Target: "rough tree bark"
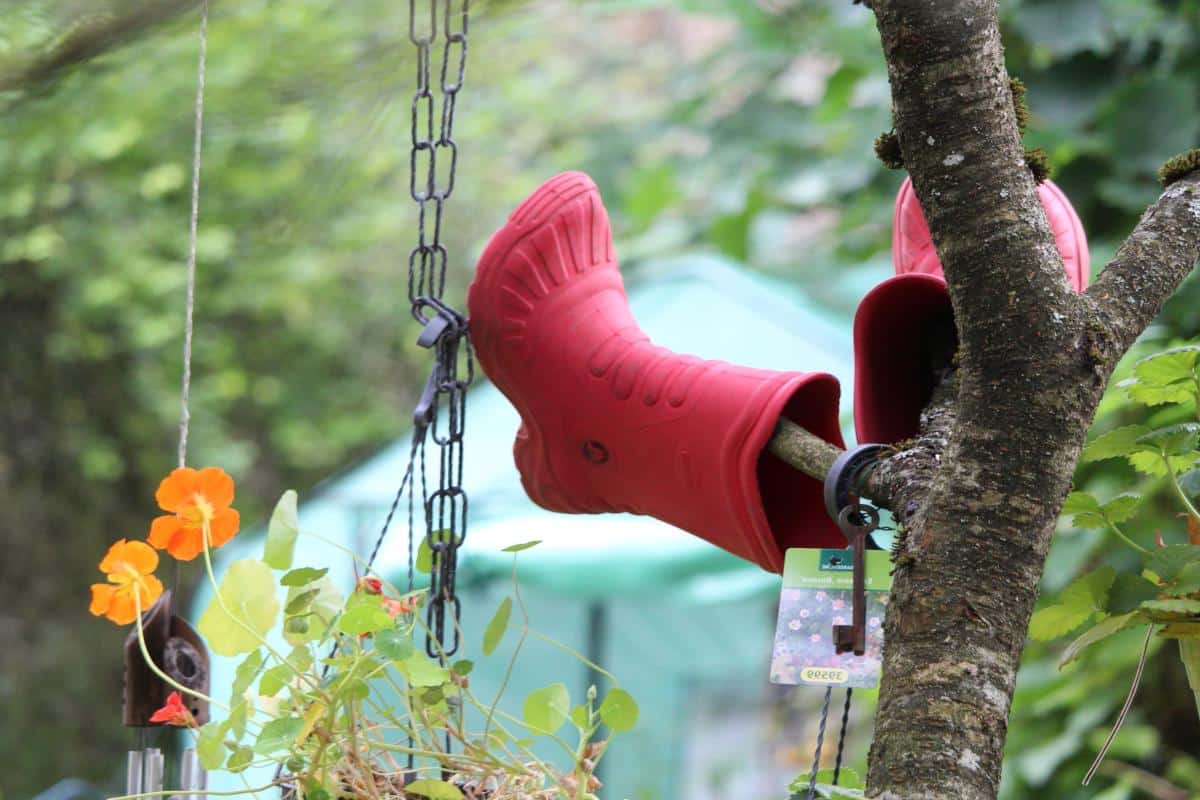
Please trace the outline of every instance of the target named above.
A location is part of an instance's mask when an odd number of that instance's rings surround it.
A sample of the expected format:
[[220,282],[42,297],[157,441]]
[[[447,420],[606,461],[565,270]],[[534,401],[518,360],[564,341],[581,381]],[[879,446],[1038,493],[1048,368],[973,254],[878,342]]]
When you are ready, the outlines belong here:
[[[915,447],[889,460],[884,494],[903,524],[892,598],[885,624],[883,678],[869,765],[867,797],[897,799],[993,800],[997,797],[1007,722],[1020,657],[1052,533],[1090,422],[1115,363],[1155,316],[1200,256],[1200,173],[1192,172],[1168,186],[1088,292],[1078,296],[1070,289],[1023,154],[998,27],[998,0],[874,0],[872,5],[889,71],[896,133],[948,280],[960,341],[958,376],[947,408],[932,416]],[[821,476],[828,453],[807,453],[808,473]]]

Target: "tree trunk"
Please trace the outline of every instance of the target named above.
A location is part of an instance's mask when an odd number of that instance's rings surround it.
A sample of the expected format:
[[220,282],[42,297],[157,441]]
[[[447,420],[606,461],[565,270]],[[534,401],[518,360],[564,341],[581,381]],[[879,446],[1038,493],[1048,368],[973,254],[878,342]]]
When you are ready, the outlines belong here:
[[901,486],[893,491],[903,528],[888,615],[881,691],[866,796],[878,798],[992,799],[997,796],[1008,715],[1018,667],[1050,540],[1084,437],[1113,366],[1192,267],[1200,250],[1200,180],[1194,172],[1172,185],[1151,209],[1091,290],[1079,296],[1070,289],[1024,157],[999,35],[996,0],[875,0],[873,5],[888,66],[897,135],[949,283],[960,341],[959,368],[949,414],[935,418],[915,447],[941,456],[898,460]]

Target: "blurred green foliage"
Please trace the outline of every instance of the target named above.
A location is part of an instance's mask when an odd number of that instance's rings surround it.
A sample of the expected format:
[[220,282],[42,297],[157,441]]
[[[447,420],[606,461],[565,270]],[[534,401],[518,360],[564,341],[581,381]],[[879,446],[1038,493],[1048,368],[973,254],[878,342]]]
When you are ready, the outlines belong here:
[[[196,43],[194,14],[140,33],[60,79],[0,95],[0,530],[0,764],[0,793],[20,799],[68,774],[115,786],[128,740],[115,715],[120,631],[83,617],[96,560],[113,537],[144,535],[156,482],[174,464]],[[473,17],[468,77],[457,120],[461,172],[447,214],[454,297],[459,298],[484,238],[528,190],[557,170],[580,167],[594,174],[612,211],[627,272],[648,256],[688,249],[715,250],[801,283],[820,301],[849,314],[864,290],[887,273],[892,196],[902,177],[872,159],[872,140],[890,125],[887,76],[869,11],[846,0],[605,0],[479,4]],[[191,464],[220,463],[239,479],[239,506],[248,522],[267,512],[256,499],[315,482],[400,432],[426,366],[407,315],[405,265],[415,219],[407,191],[409,93],[412,73],[403,2],[244,2],[214,5],[210,42],[197,304]],[[1200,139],[1200,1],[1189,0],[1013,0],[1002,5],[1010,69],[1027,82],[1033,115],[1026,144],[1043,147],[1088,228],[1097,271],[1158,190],[1153,173],[1164,159]],[[1146,797],[1143,770],[1200,793],[1199,731],[1176,659],[1155,657],[1135,713],[1110,759],[1129,768],[1083,789],[1078,782],[1122,699],[1138,645],[1122,633],[1059,674],[1056,644],[1030,647],[1013,712],[1004,797]],[[0,16],[0,77],[9,74],[97,18],[134,9],[133,0],[25,0]],[[1097,532],[1062,528],[1044,581],[1047,602],[1085,568],[1128,558]],[[1192,279],[1172,302],[1139,353],[1200,329],[1200,282]],[[1137,479],[1115,463],[1081,469],[1079,485],[1110,495]],[[1101,426],[1140,421],[1116,399],[1105,404]],[[1178,521],[1164,517],[1159,526],[1167,537]]]

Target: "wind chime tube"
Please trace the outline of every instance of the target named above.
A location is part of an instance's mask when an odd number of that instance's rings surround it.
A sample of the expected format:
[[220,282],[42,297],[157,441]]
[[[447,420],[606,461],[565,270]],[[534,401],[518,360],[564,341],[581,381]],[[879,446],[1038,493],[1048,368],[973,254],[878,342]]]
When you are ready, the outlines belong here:
[[144,753],[143,786],[143,791],[149,793],[159,792],[163,791],[164,767],[164,757],[162,751],[157,748],[148,748]]
[[133,795],[142,793],[143,789],[143,751],[139,750],[133,750],[128,752],[127,765],[127,774],[126,795]]
[[206,774],[200,763],[195,749],[187,748],[182,752],[180,767],[180,781],[181,793],[178,800],[196,800],[200,796],[192,793],[203,791],[206,787]]

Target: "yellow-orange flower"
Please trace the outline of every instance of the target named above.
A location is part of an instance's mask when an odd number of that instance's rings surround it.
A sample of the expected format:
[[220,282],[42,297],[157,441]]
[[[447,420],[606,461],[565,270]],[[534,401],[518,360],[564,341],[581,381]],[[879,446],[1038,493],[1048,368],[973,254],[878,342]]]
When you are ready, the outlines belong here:
[[240,522],[239,513],[230,506],[234,498],[234,482],[230,476],[218,467],[207,467],[199,470],[184,467],[173,470],[160,484],[156,493],[156,500],[162,509],[171,513],[157,518],[153,521],[148,539],[149,543],[159,549],[165,549],[177,559],[186,561],[194,558],[204,550],[205,529],[207,528],[209,547],[215,548],[225,543],[237,533]]
[[122,539],[113,544],[99,565],[99,569],[107,575],[107,583],[93,584],[91,588],[92,596],[89,611],[96,616],[104,616],[119,625],[129,624],[136,619],[138,605],[144,613],[163,593],[163,584],[152,573],[158,567],[159,558],[155,550],[143,542]]

